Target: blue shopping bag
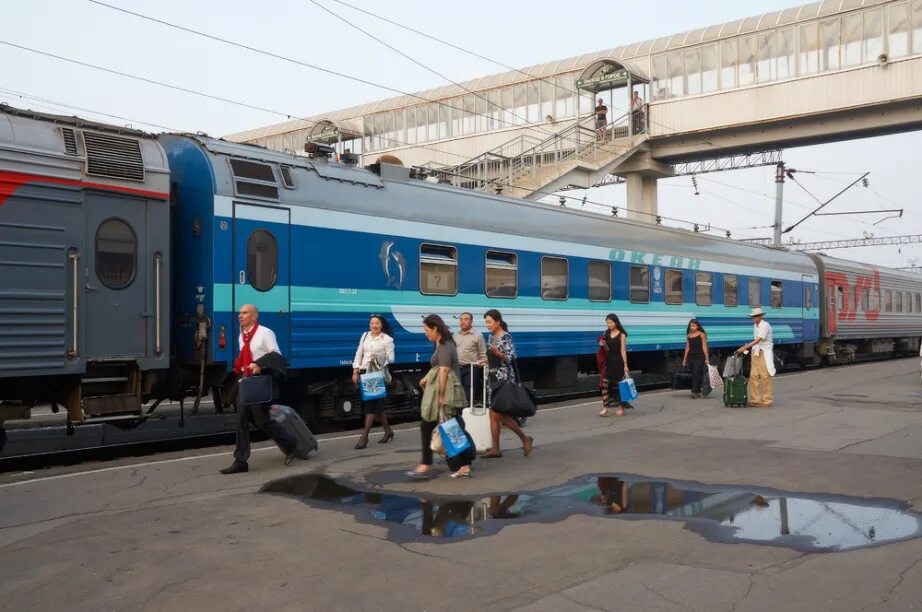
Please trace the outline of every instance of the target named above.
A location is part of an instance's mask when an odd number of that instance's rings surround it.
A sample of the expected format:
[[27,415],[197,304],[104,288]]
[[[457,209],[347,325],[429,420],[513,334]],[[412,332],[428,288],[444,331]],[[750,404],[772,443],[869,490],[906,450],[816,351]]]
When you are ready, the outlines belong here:
[[463,452],[471,447],[470,441],[455,417],[442,423],[438,427],[439,433],[443,443],[447,457],[454,457]]
[[626,402],[634,400],[639,396],[634,382],[632,378],[628,377],[619,382],[619,392],[621,401]]
[[383,371],[380,370],[375,372],[367,372],[360,375],[360,382],[362,399],[365,401],[380,399],[386,397],[387,390],[386,389],[385,376]]

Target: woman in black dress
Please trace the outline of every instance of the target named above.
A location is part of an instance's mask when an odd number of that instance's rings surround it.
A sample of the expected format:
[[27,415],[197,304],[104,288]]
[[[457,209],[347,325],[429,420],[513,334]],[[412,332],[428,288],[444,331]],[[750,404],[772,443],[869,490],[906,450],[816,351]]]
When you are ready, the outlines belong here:
[[627,401],[621,401],[619,384],[629,372],[626,345],[628,335],[616,314],[612,313],[606,316],[607,329],[603,336],[603,349],[606,354],[606,367],[608,390],[608,404],[604,406],[598,416],[606,417],[610,416],[610,407],[617,404],[615,416],[623,416],[625,409],[633,408]]
[[691,319],[687,326],[686,345],[682,366],[690,368],[692,386],[691,397],[695,399],[701,397],[701,390],[704,373],[709,363],[706,332],[700,324],[697,319]]

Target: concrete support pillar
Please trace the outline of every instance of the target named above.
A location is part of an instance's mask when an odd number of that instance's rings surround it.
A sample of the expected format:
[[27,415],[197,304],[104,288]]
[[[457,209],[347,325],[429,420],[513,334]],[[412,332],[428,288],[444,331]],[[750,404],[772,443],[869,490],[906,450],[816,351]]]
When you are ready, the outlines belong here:
[[633,220],[650,223],[655,223],[655,217],[658,213],[657,188],[657,177],[635,172],[626,174],[626,201],[628,210],[627,217]]

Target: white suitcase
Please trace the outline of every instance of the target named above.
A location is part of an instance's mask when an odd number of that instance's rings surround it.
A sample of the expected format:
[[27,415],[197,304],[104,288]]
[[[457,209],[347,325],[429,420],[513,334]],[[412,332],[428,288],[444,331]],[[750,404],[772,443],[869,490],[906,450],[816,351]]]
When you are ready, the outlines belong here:
[[486,386],[488,378],[487,366],[484,367],[482,398],[482,407],[478,408],[474,408],[474,395],[473,382],[475,378],[473,374],[474,365],[472,363],[471,368],[471,383],[472,387],[469,391],[470,405],[462,410],[462,416],[465,423],[465,429],[471,436],[474,442],[477,452],[484,452],[492,447],[492,438],[490,428],[490,421],[488,411],[486,407]]

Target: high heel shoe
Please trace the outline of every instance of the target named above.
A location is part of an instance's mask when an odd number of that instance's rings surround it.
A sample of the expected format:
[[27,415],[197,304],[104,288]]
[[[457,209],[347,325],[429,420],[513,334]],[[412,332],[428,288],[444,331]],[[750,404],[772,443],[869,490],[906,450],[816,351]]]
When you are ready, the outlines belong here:
[[368,441],[367,438],[365,439],[360,439],[356,444],[354,448],[357,450],[365,449],[367,445]]
[[385,432],[383,437],[377,443],[381,444],[387,443],[393,439],[394,439],[395,435],[394,430],[390,429]]

